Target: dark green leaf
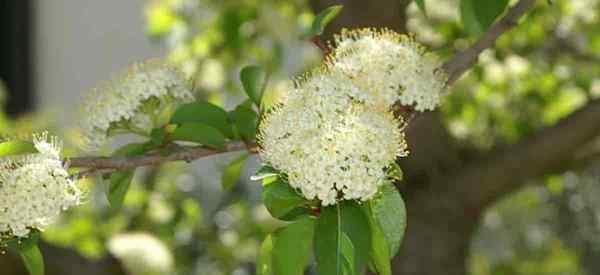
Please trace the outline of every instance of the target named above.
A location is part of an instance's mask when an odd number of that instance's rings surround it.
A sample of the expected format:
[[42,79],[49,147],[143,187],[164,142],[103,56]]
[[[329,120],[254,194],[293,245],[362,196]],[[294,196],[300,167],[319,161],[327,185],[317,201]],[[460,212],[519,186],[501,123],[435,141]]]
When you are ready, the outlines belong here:
[[[120,210],[122,207],[124,199],[127,193],[133,177],[135,169],[128,171],[116,172],[110,175],[109,182],[108,199],[112,210]],[[131,156],[140,155],[144,153],[151,148],[148,144],[144,143],[131,143],[121,147],[114,152],[112,156]]]
[[416,3],[419,8],[423,13],[424,14],[426,14],[426,9],[425,0],[415,0]]
[[367,215],[369,220],[369,224],[371,231],[372,235],[371,256],[371,261],[372,265],[379,275],[391,275],[390,250],[387,241],[379,224],[375,219],[375,218],[369,204],[364,204],[363,206]]
[[166,132],[164,128],[153,128],[151,132],[151,141],[152,145],[157,146],[161,145],[164,141],[167,133]]
[[307,201],[300,195],[286,182],[279,177],[276,181],[265,186],[262,193],[262,200],[266,207],[273,217],[280,219],[287,220],[293,218],[293,211],[303,206]]
[[112,174],[109,179],[110,182],[108,199],[112,210],[121,210],[124,200],[132,181],[134,175],[134,171],[124,171],[122,172],[116,172]]
[[321,209],[321,214],[318,219],[315,235],[315,254],[317,262],[317,270],[319,274],[346,275],[360,273],[369,260],[371,244],[371,235],[368,218],[365,213],[357,203],[352,201],[345,201],[332,206],[326,207]]
[[489,0],[485,1],[465,0],[461,0],[460,6],[462,22],[467,31],[471,34],[479,34],[487,30],[501,13],[502,14],[508,5],[509,0]]
[[256,267],[256,275],[275,275],[273,268],[273,251],[274,243],[272,235],[269,234],[264,240],[260,248],[259,253],[257,260]]
[[244,166],[245,162],[249,155],[248,153],[243,153],[240,157],[235,159],[228,164],[223,173],[222,178],[222,184],[224,189],[229,189],[237,183],[239,179]]
[[257,113],[251,109],[240,105],[234,110],[230,114],[231,120],[234,121],[235,128],[240,137],[245,140],[249,141],[255,139],[258,123],[259,117]]
[[171,138],[174,140],[195,142],[218,149],[223,149],[225,145],[225,137],[220,131],[213,127],[202,123],[192,122],[188,123],[184,123],[175,129],[171,134]]
[[16,140],[11,140],[0,143],[0,157],[23,154],[37,153],[37,150],[32,142]]
[[248,96],[256,105],[260,107],[263,92],[265,85],[265,81],[267,81],[267,75],[265,71],[259,66],[251,65],[243,68],[240,73],[240,78],[245,91]]
[[201,123],[216,128],[224,135],[230,138],[233,138],[232,126],[228,119],[228,115],[226,111],[216,105],[203,101],[186,104],[181,106],[176,110],[171,119],[171,123],[178,124],[193,122]]
[[404,203],[397,189],[392,183],[382,185],[379,195],[370,202],[373,215],[380,226],[387,241],[390,251],[389,255],[394,256],[397,252],[403,239],[406,226],[406,211]]
[[17,246],[20,255],[23,261],[26,268],[31,275],[42,275],[45,273],[44,269],[44,262],[42,254],[38,246],[39,233],[32,233],[28,238],[20,240]]
[[339,14],[343,7],[342,5],[336,5],[327,8],[319,13],[315,18],[312,24],[311,31],[310,35],[313,36],[317,35],[321,35],[324,31],[327,25]]
[[312,246],[315,224],[315,218],[305,216],[305,217],[295,222],[276,232],[274,241],[273,260],[274,273],[282,275],[303,275],[306,267],[309,261],[312,250]]

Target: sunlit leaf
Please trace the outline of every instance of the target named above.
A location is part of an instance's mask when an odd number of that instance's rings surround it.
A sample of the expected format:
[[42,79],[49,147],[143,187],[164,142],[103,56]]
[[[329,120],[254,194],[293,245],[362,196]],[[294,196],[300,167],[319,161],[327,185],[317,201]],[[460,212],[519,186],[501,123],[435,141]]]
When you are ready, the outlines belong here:
[[261,245],[258,256],[256,266],[256,275],[275,275],[273,268],[273,236],[270,234],[266,236]]
[[32,142],[16,140],[9,140],[11,141],[0,142],[0,157],[14,155],[24,154],[37,153],[37,150]]

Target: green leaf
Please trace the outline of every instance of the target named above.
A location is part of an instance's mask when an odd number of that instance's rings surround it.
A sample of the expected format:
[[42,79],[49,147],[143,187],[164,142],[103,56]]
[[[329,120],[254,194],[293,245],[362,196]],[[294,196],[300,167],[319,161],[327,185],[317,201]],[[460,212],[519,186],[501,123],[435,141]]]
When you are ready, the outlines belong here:
[[260,107],[262,98],[263,91],[267,80],[267,75],[265,71],[260,67],[255,65],[251,65],[243,68],[240,72],[240,78],[245,91],[248,96],[256,105]]
[[426,9],[425,0],[415,0],[415,1],[417,5],[421,11],[422,13],[426,15]]
[[326,27],[341,11],[343,7],[342,5],[336,5],[327,8],[319,13],[315,18],[312,24],[310,35],[311,36],[321,35],[324,31]]
[[309,262],[312,249],[312,245],[315,226],[315,218],[305,216],[305,217],[287,226],[276,232],[274,241],[273,258],[274,273],[282,275],[303,275],[305,269]]
[[259,168],[255,174],[249,178],[254,181],[262,180],[263,181],[263,185],[267,185],[273,182],[275,182],[279,175],[279,171],[276,169],[268,165],[264,165]]
[[45,273],[44,269],[44,262],[42,254],[38,246],[39,233],[32,233],[28,238],[20,240],[17,246],[19,254],[24,262],[24,264],[30,275],[42,275]]
[[248,153],[243,153],[240,157],[235,159],[228,164],[223,173],[222,178],[222,184],[224,189],[230,189],[237,183],[239,179],[245,163],[249,155]]
[[270,233],[264,240],[260,248],[259,253],[257,260],[256,267],[256,275],[275,275],[273,268],[273,250],[274,244],[273,237]]
[[165,140],[165,138],[167,134],[164,128],[153,128],[150,135],[152,145],[157,146],[162,145]]
[[294,219],[298,215],[309,211],[305,208],[304,211],[297,212],[298,209],[302,209],[306,202],[306,200],[300,195],[286,182],[283,179],[279,178],[274,182],[264,186],[262,194],[262,199],[267,209],[273,217],[284,220]]
[[397,189],[392,183],[382,185],[379,195],[370,202],[374,217],[380,226],[390,249],[389,255],[393,257],[397,252],[403,239],[406,226],[406,211],[404,202]]
[[174,140],[195,142],[218,149],[223,149],[225,146],[225,137],[220,131],[213,127],[202,123],[192,122],[184,123],[179,126],[171,133],[171,138]]
[[[123,204],[124,199],[127,193],[133,177],[135,170],[128,171],[116,172],[110,175],[109,184],[108,199],[112,210],[116,211],[121,209]],[[131,143],[121,147],[114,152],[112,156],[131,156],[140,155],[144,153],[151,148],[148,144],[144,143]]]
[[375,219],[375,218],[369,204],[364,204],[363,206],[368,217],[369,221],[369,225],[371,230],[372,236],[372,242],[370,254],[371,254],[371,262],[375,269],[379,275],[391,275],[390,250],[387,241],[379,224]]
[[251,109],[241,105],[234,110],[229,113],[231,119],[234,123],[236,131],[242,139],[249,141],[255,139],[258,123],[259,117],[257,113]]
[[343,275],[355,274],[360,273],[369,260],[371,244],[371,235],[368,218],[365,213],[357,203],[353,201],[344,201],[332,206],[322,208],[317,223],[315,235],[315,254],[317,262],[317,270],[319,274]]
[[32,142],[16,140],[11,140],[0,143],[0,157],[23,154],[36,153],[38,152],[33,143]]
[[465,0],[461,0],[460,7],[461,15],[461,19],[466,30],[473,35],[480,34],[488,29],[500,14],[502,14],[508,5],[509,0],[489,0],[485,1]]
[[224,135],[230,138],[233,138],[233,133],[232,126],[229,120],[227,112],[218,106],[204,101],[199,101],[197,102],[191,103],[180,106],[175,112],[171,118],[171,123],[178,124],[193,122],[201,123],[218,129]]

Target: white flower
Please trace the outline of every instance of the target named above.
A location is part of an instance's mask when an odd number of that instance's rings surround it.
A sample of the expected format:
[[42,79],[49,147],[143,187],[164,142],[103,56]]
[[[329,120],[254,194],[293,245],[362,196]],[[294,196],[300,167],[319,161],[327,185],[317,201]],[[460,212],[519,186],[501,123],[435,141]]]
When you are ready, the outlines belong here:
[[24,237],[33,229],[42,230],[55,221],[61,212],[80,203],[82,193],[70,178],[60,159],[61,143],[53,136],[49,141],[46,133],[34,136],[34,144],[39,153],[13,156],[0,158],[0,234],[9,236]]
[[424,48],[410,37],[398,34],[388,29],[379,30],[367,29],[360,29],[351,31],[343,30],[341,34],[335,37],[335,48],[333,54],[327,61],[329,67],[333,70],[339,70],[346,74],[358,87],[367,92],[372,100],[376,100],[375,104],[383,104],[389,106],[399,102],[403,105],[412,106],[418,111],[433,110],[439,105],[445,90],[446,77],[439,68],[441,64],[437,60],[432,54],[426,52]]
[[95,150],[102,146],[110,135],[123,132],[133,132],[139,134],[147,134],[154,127],[158,127],[168,112],[173,110],[179,104],[194,101],[194,96],[183,74],[174,67],[157,60],[152,60],[144,63],[134,64],[125,72],[94,89],[84,106],[83,118],[81,124],[85,148],[89,150]]
[[364,103],[369,94],[361,90],[342,74],[323,70],[314,73],[299,83],[295,91],[287,96],[281,105],[272,109],[265,117],[261,124],[259,139],[261,146],[260,156],[266,162],[288,175],[289,183],[292,187],[299,189],[307,199],[319,199],[324,206],[334,204],[340,199],[350,199],[368,200],[376,193],[386,176],[385,168],[395,161],[396,157],[406,155],[406,145],[401,127],[401,121],[395,119],[385,106],[375,106]]
[[126,234],[120,234],[111,238],[108,244],[109,251],[119,259],[124,265],[129,274],[136,275],[152,275],[173,274],[174,258],[166,245],[162,241],[151,235],[146,233],[130,233]]

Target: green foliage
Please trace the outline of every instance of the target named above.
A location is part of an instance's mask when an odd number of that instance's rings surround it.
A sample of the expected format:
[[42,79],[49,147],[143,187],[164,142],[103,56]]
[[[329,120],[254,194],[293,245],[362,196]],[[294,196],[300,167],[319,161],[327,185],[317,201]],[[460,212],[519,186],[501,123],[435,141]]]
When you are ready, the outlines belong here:
[[317,263],[317,270],[320,274],[343,275],[361,274],[370,257],[371,241],[371,235],[368,218],[362,209],[356,202],[350,201],[343,201],[335,205],[322,208],[317,223],[314,242],[315,248],[315,255]]
[[390,248],[387,240],[384,234],[378,221],[375,220],[374,216],[369,204],[365,204],[364,208],[366,212],[369,219],[369,224],[372,235],[372,240],[370,253],[371,261],[372,265],[379,275],[391,275],[391,266],[390,259],[392,258],[390,254]]
[[195,122],[187,122],[189,123],[184,123],[179,126],[171,133],[170,138],[177,141],[186,141],[198,143],[207,146],[217,149],[221,149],[225,148],[226,137],[221,133],[218,129],[203,123]]
[[496,19],[506,8],[508,4],[509,0],[488,0],[484,1],[466,0],[461,0],[460,5],[461,17],[463,25],[468,32],[473,35],[479,34],[487,30]]
[[267,84],[268,79],[267,74],[260,66],[255,66],[253,65],[244,67],[240,72],[240,79],[247,95],[256,105],[256,106],[260,107],[264,90]]
[[250,108],[245,106],[242,104],[237,107],[232,111],[229,114],[230,119],[234,122],[234,127],[236,134],[246,141],[250,141],[254,140],[256,135],[258,124],[259,119],[259,115],[255,111]]
[[404,203],[397,189],[393,184],[389,183],[390,184],[384,184],[381,188],[380,194],[369,203],[375,220],[380,226],[389,247],[389,255],[394,256],[399,249],[406,227],[406,211]]
[[343,7],[342,5],[336,5],[327,8],[319,13],[313,21],[309,35],[311,37],[317,35],[321,35],[324,31],[326,27],[341,11]]
[[425,0],[415,0],[416,3],[419,8],[423,13],[424,14],[426,14],[426,7]]
[[248,153],[243,153],[241,156],[235,159],[228,164],[223,173],[222,178],[222,184],[224,189],[230,189],[238,182],[244,166],[249,155]]
[[275,275],[274,271],[273,262],[273,258],[274,254],[273,253],[274,243],[272,234],[268,234],[263,241],[261,245],[259,253],[257,258],[256,269],[256,275]]
[[23,154],[36,153],[37,150],[32,142],[27,141],[13,140],[2,142],[0,144],[0,157],[6,156]]
[[274,243],[272,253],[273,266],[274,274],[283,275],[303,275],[305,269],[309,262],[313,246],[313,238],[315,227],[315,218],[305,216],[277,231],[274,235]]
[[28,238],[20,239],[16,242],[16,247],[23,262],[30,275],[44,275],[45,271],[44,260],[40,250],[38,246],[39,236],[39,232],[29,234]]
[[215,105],[205,101],[197,101],[197,102],[186,104],[179,107],[175,112],[171,118],[171,123],[176,124],[191,123],[189,122],[197,123],[201,123],[217,129],[226,137],[233,138],[233,133],[231,124],[226,111]]
[[308,202],[282,178],[278,177],[275,181],[268,184],[263,187],[262,200],[266,207],[273,217],[283,220],[289,220],[293,219],[299,215],[308,213],[308,209],[304,207]]
[[[131,170],[129,171],[115,172],[110,175],[109,182],[108,199],[112,210],[117,211],[121,209],[126,195],[129,189],[135,170]],[[150,148],[148,144],[144,143],[131,143],[118,148],[113,154],[113,156],[131,156],[140,155],[144,153]]]

